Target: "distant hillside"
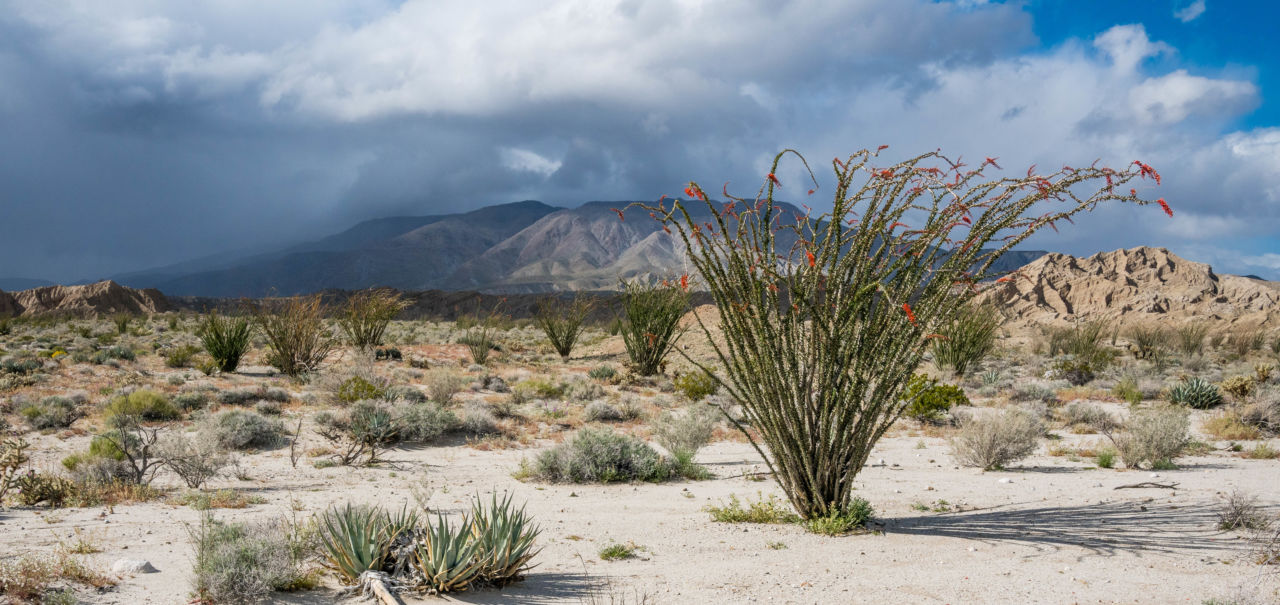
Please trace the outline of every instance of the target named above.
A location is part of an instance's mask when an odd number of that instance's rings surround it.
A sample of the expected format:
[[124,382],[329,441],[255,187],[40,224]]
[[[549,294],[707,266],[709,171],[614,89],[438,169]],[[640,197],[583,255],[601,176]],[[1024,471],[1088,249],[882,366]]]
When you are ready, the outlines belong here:
[[[395,217],[365,221],[342,233],[275,251],[238,258],[216,256],[114,277],[124,285],[156,288],[172,296],[223,297],[258,297],[384,286],[406,291],[438,290],[451,291],[473,290],[505,294],[616,289],[620,279],[678,274],[689,270],[681,243],[644,212],[632,211],[621,221],[613,209],[626,207],[630,201],[590,202],[576,208],[557,208],[535,200],[482,208],[468,213],[417,217]],[[1014,251],[1005,256],[996,270],[1011,270],[1045,254],[1040,251]],[[691,208],[696,218],[710,220],[710,210],[698,203]],[[782,203],[784,222],[797,214],[800,209]],[[791,242],[779,241],[780,248],[787,249]],[[795,236],[784,230],[782,238]]]
[[1253,326],[1273,326],[1280,317],[1280,283],[1239,276],[1216,274],[1209,265],[1185,260],[1163,248],[1139,247],[1080,257],[1054,253],[1047,254],[1019,270],[1016,276],[992,290],[988,295],[1003,307],[1014,321],[1028,324],[1064,322],[1080,319],[1123,319],[1127,322],[1155,320],[1170,322],[1197,320],[1225,321]]
[[163,294],[155,290],[139,290],[126,287],[112,281],[104,281],[93,284],[66,286],[46,286],[9,293],[0,291],[0,316],[32,316],[48,314],[86,316],[117,313],[146,314],[169,311],[174,308]]

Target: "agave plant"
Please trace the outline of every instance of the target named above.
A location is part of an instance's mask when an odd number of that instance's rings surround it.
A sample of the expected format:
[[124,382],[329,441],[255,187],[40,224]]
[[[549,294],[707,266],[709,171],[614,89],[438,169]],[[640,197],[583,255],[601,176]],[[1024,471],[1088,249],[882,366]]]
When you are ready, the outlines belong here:
[[429,523],[421,533],[416,549],[415,564],[422,577],[426,588],[437,593],[465,591],[480,575],[482,565],[476,556],[478,543],[472,539],[470,520],[466,519],[456,528],[450,525],[447,519],[438,515],[435,523]]
[[501,500],[494,493],[488,506],[477,495],[472,505],[472,519],[470,527],[476,549],[475,557],[480,565],[479,573],[481,578],[497,586],[502,586],[517,580],[521,574],[531,567],[527,564],[541,550],[532,546],[541,529],[533,524],[524,507],[516,510],[512,504],[510,494],[505,494]]
[[354,506],[349,503],[341,508],[331,508],[321,516],[319,536],[324,560],[349,584],[355,583],[363,572],[370,570],[380,570],[385,562],[390,542],[387,529],[391,524],[387,514],[376,507]]
[[1169,402],[1199,409],[1207,409],[1223,403],[1222,393],[1216,385],[1202,379],[1193,377],[1182,381],[1171,389],[1169,393]]

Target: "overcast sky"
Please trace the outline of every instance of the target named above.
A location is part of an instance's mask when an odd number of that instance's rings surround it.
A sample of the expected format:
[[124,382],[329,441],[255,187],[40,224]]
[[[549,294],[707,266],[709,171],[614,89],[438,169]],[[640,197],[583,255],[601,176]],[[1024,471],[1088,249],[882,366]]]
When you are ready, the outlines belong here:
[[[592,200],[649,199],[680,192],[688,179],[754,191],[775,151],[792,146],[820,164],[858,149],[886,144],[899,157],[940,147],[951,155],[998,156],[1006,169],[1142,160],[1160,169],[1173,220],[1151,207],[1118,207],[1097,212],[1059,235],[1040,236],[1031,246],[1079,254],[1153,244],[1224,271],[1280,278],[1280,102],[1280,44],[1271,28],[1280,18],[1270,2],[1209,1],[957,3],[908,0],[534,1],[227,0],[200,2],[90,0],[46,2],[0,0],[0,275],[71,281],[159,265],[238,248],[258,249],[327,234],[368,218],[453,212],[528,198],[569,206]],[[797,166],[778,175],[802,193]]]

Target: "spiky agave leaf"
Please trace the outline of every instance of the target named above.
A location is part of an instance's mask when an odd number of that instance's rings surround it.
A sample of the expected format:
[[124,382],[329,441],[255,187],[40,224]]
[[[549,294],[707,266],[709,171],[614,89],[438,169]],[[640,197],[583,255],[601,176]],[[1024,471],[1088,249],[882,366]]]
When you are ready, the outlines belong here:
[[335,507],[328,510],[321,517],[319,537],[325,562],[339,574],[347,584],[355,583],[363,572],[370,570],[380,570],[385,560],[387,545],[385,528],[388,524],[387,515],[376,507],[354,506],[349,503],[340,508]]
[[510,494],[506,492],[500,501],[495,492],[487,508],[478,496],[473,500],[471,531],[477,546],[476,557],[481,566],[480,574],[483,579],[500,587],[516,580],[531,567],[527,564],[541,550],[533,547],[534,541],[540,533],[540,528],[532,524],[524,506],[519,509],[513,507]]
[[450,525],[447,519],[438,515],[434,524],[429,522],[422,532],[416,551],[416,565],[423,577],[423,581],[427,588],[437,593],[464,591],[479,577],[481,565],[476,558],[477,544],[472,538],[470,528],[471,522],[466,518],[456,529]]

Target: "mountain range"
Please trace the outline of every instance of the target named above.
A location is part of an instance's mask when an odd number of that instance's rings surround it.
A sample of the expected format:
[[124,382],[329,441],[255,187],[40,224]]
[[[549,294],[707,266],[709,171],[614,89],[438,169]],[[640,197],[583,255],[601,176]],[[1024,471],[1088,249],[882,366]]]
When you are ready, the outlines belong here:
[[[475,291],[504,294],[617,289],[620,279],[654,276],[667,277],[689,271],[682,244],[645,212],[634,208],[622,221],[616,212],[631,201],[590,202],[574,208],[562,208],[531,200],[491,206],[464,213],[424,216],[389,217],[365,221],[334,235],[269,252],[243,255],[223,254],[140,271],[114,275],[106,278],[133,288],[155,288],[168,295],[230,298],[301,294],[336,289],[348,291],[384,285],[403,291]],[[996,270],[1012,270],[1046,254],[1042,251],[1013,251],[1002,258]],[[710,219],[709,210],[701,204],[690,205],[699,221]],[[799,208],[782,203],[784,220],[800,214]],[[779,242],[782,250],[791,244]]]

